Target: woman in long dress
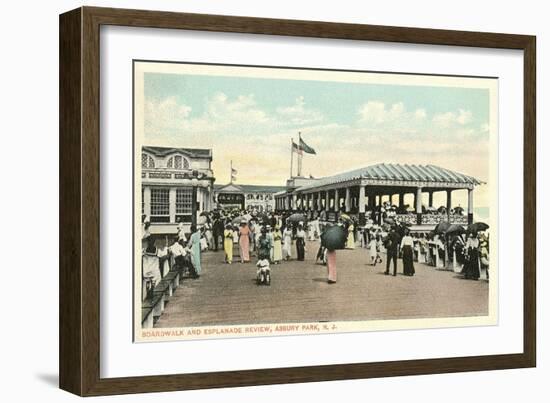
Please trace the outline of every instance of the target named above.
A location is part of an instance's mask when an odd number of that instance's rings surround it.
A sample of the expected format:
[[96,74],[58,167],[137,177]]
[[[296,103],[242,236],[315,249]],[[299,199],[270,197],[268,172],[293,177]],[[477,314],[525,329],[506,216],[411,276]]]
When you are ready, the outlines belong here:
[[162,277],[166,276],[170,270],[170,260],[168,242],[166,239],[166,243],[160,247],[157,251],[157,255],[159,258],[160,269],[160,273]]
[[279,264],[281,261],[283,257],[282,246],[282,235],[278,225],[277,225],[273,233],[273,260],[275,264]]
[[158,255],[158,251],[155,245],[154,238],[151,236],[146,237],[147,247],[143,249],[142,254],[142,272],[144,278],[151,278],[154,287],[159,283],[161,279],[160,266],[160,261]]
[[373,236],[370,241],[368,245],[370,261],[372,266],[375,266],[377,262],[378,258],[378,243],[377,239]]
[[471,232],[465,246],[467,256],[466,261],[464,268],[465,276],[466,279],[478,280],[480,276],[479,263],[479,241],[477,238],[477,234]]
[[288,261],[291,257],[292,243],[292,231],[288,225],[284,228],[283,235],[283,243],[282,252],[283,258]]
[[212,224],[209,219],[205,224],[204,227],[204,234],[207,244],[207,248],[212,250],[213,249],[214,249],[213,243],[214,245],[212,226]]
[[297,230],[296,235],[296,240],[297,260],[300,261],[304,261],[305,255],[305,239],[306,235],[304,230],[303,229],[303,225],[304,224],[300,223]]
[[193,278],[198,278],[200,275],[202,270],[201,265],[201,235],[199,230],[198,232],[196,225],[191,225],[191,234],[188,247],[189,247],[191,254],[191,260],[193,265],[194,271]]
[[231,224],[227,224],[225,228],[224,233],[223,243],[225,255],[225,262],[229,264],[232,264],[233,254],[233,232]]
[[256,248],[255,249],[256,237],[255,226],[257,225],[254,220],[251,220],[249,223],[249,232],[250,244],[249,248],[252,253],[252,256]]
[[427,256],[428,242],[423,232],[420,236],[419,241],[419,263],[428,263]]
[[354,249],[355,247],[355,236],[354,232],[355,228],[353,224],[350,224],[348,228],[348,234],[347,238],[346,247],[348,249]]
[[403,271],[404,275],[408,276],[412,276],[415,274],[414,263],[414,252],[413,254],[414,241],[412,237],[410,236],[408,231],[406,231],[404,236],[401,241],[401,245],[403,265]]
[[334,250],[327,250],[326,254],[327,274],[327,283],[332,284],[336,283],[337,279],[336,264],[336,251]]
[[250,261],[249,251],[250,241],[250,231],[246,221],[242,221],[239,232],[239,245],[240,251],[241,263],[246,263]]

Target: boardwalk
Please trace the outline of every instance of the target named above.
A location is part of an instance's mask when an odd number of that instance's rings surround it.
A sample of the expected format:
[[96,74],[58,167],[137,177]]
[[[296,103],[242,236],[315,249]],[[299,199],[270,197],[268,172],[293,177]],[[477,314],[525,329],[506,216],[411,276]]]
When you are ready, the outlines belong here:
[[203,273],[199,280],[185,279],[182,287],[178,288],[155,327],[184,327],[189,326],[332,321],[471,316],[487,315],[488,309],[488,283],[484,281],[470,281],[461,279],[453,272],[437,270],[425,265],[415,264],[416,275],[412,278],[401,275],[402,271],[401,260],[399,260],[397,277],[383,275],[385,267],[381,263],[374,267],[367,265],[368,252],[364,249],[337,251],[338,283],[330,285],[326,283],[326,267],[314,264],[314,258],[318,245],[315,241],[307,244],[306,262],[291,261],[272,266],[272,286],[257,286],[255,280],[255,267],[253,263],[224,265],[222,252],[208,252],[203,255]]

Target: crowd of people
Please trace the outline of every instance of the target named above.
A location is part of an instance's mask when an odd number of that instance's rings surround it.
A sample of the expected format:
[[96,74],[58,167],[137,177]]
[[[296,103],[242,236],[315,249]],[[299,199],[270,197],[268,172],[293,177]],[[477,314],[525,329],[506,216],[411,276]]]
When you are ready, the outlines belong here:
[[[415,276],[415,262],[431,265],[439,268],[458,267],[466,279],[478,280],[480,276],[480,267],[489,268],[489,240],[487,235],[471,231],[451,234],[410,232],[408,226],[397,223],[377,225],[370,218],[365,226],[359,226],[356,218],[340,214],[336,223],[329,223],[321,214],[308,220],[302,214],[257,214],[253,212],[217,210],[200,216],[199,225],[192,225],[188,234],[183,223],[178,223],[175,237],[164,236],[164,242],[156,242],[148,230],[150,224],[144,218],[142,239],[143,247],[143,275],[155,286],[172,266],[187,271],[191,278],[199,278],[202,270],[201,254],[209,250],[216,251],[222,248],[224,252],[224,262],[229,265],[237,261],[243,264],[250,263],[255,257],[258,268],[257,274],[271,272],[270,264],[277,265],[294,258],[298,261],[304,261],[307,241],[321,240],[316,259],[327,266],[327,281],[331,284],[336,283],[336,249],[354,249],[357,243],[368,251],[367,262],[374,266],[383,262],[382,256],[386,255],[385,274],[397,276],[397,261],[400,257],[403,262],[403,275]],[[323,233],[335,225],[341,228],[345,238],[341,247],[326,247],[323,241]]]

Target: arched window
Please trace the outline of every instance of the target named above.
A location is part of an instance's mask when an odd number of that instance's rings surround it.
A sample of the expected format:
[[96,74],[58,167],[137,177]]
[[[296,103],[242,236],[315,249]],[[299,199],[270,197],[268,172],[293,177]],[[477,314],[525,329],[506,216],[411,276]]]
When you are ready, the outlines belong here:
[[155,163],[153,158],[149,155],[145,153],[142,153],[142,168],[153,168],[155,167]]
[[189,169],[190,165],[188,160],[184,157],[180,155],[176,155],[174,156],[169,158],[167,162],[167,168],[180,169]]

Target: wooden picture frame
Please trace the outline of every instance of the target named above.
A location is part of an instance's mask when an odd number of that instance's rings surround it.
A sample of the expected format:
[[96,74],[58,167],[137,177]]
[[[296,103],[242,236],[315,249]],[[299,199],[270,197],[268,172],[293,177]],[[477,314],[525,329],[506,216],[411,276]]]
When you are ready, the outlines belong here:
[[[533,367],[536,363],[536,96],[536,41],[534,36],[319,22],[134,10],[84,7],[60,15],[60,258],[60,388],[84,396],[289,383],[472,371]],[[99,270],[100,226],[100,149],[99,145],[100,81],[100,29],[102,25],[198,30],[225,33],[243,33],[408,43],[522,50],[524,63],[524,190],[524,226],[523,353],[497,355],[317,366],[118,378],[100,378],[100,309],[99,304],[100,282]]]

